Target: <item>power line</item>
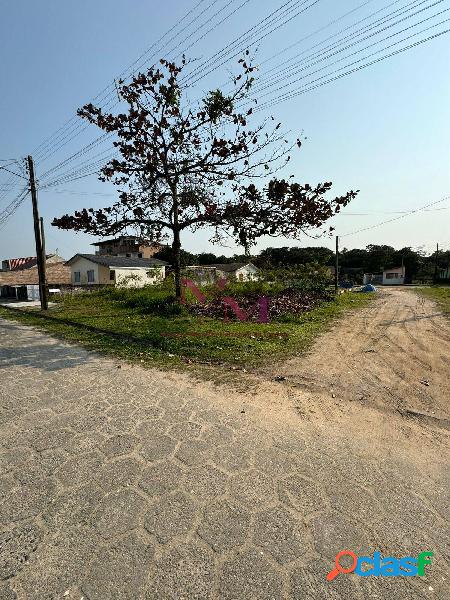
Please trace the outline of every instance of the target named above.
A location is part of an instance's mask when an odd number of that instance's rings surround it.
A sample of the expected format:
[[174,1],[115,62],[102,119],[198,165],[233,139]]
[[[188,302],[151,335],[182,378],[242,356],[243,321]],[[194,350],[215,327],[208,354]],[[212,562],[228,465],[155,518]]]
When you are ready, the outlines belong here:
[[[63,139],[59,141],[61,142],[57,148],[54,148],[51,154],[53,154],[57,151],[71,139],[70,136],[73,134],[69,134],[69,138],[70,138],[69,140]],[[296,0],[296,3],[295,1],[294,6],[298,6],[299,4],[301,5],[306,3],[311,0]],[[241,5],[226,17],[224,18],[227,18],[237,10],[247,3],[248,0],[245,0]],[[91,144],[95,144],[100,142],[103,139],[101,135],[99,139],[98,137],[96,141],[95,139]],[[289,2],[287,2],[279,8],[281,8],[284,6],[291,4],[293,0],[289,0]],[[306,8],[308,8],[313,5],[320,1],[321,0],[314,0],[311,5]],[[302,12],[307,9],[304,9],[292,17],[292,15],[289,20],[290,20]],[[198,27],[196,31],[200,29],[206,24],[204,22],[202,25]],[[214,29],[218,24],[216,23],[213,28],[211,28],[208,32],[208,33]],[[84,153],[84,148],[77,153],[76,154]],[[281,9],[277,9],[277,11],[274,11],[274,13],[271,13],[271,15],[275,13],[280,10]],[[76,135],[79,135],[80,132],[81,134],[81,130],[79,130],[77,134],[76,132]],[[265,20],[264,18],[262,22],[263,22],[269,18],[267,16]],[[226,19],[222,19],[219,24],[221,23]],[[67,158],[65,162],[64,160],[63,163],[65,163],[69,160]],[[55,166],[52,170],[52,171],[56,170],[56,168]],[[119,104],[116,101],[114,105]],[[84,130],[89,126],[87,126],[82,130]],[[191,32],[190,36],[194,35]],[[215,16],[219,13],[216,13],[217,14],[212,16],[214,17]],[[42,156],[41,158],[41,162],[43,160]],[[227,3],[230,4],[231,2]],[[44,158],[48,158],[48,155],[47,157]],[[243,37],[242,35],[241,38]],[[291,6],[290,8],[292,8]],[[220,12],[219,10],[218,12]],[[285,22],[287,22],[286,20]],[[250,29],[249,31],[251,31]],[[268,35],[267,33],[266,35]],[[265,37],[264,35],[263,37]],[[200,39],[199,37],[198,39]],[[262,39],[261,37],[260,39]],[[198,41],[197,39],[196,41]],[[266,26],[267,28],[267,25]]]
[[[45,180],[49,175],[57,170],[61,169],[76,158],[80,157],[87,153],[91,150],[101,142],[110,137],[110,133],[106,133],[101,135],[95,140],[79,151],[75,153],[54,167],[43,173],[40,179],[41,182]],[[105,152],[111,152],[112,149],[109,145],[108,148],[103,150],[99,153],[95,154],[88,159],[89,161],[101,155],[105,154]]]
[[[190,10],[173,26],[148,48],[118,76],[119,79],[123,77],[137,65],[141,59],[145,56],[159,43],[185,20],[196,11],[199,6],[204,3],[205,0],[199,0],[195,6]],[[39,156],[44,148],[46,148],[49,144],[53,145],[55,136],[64,130],[72,123],[80,124],[78,118],[74,116],[70,118],[67,122],[52,134],[38,146],[33,151],[34,155]],[[100,99],[108,92],[106,98],[114,92],[115,84],[111,82],[92,99],[92,103]],[[215,4],[218,0],[214,0],[211,4]]]
[[[66,135],[54,142],[58,144],[56,148],[52,148],[42,155],[38,155],[39,162],[42,162],[54,154],[73,139],[88,129],[89,125],[82,125],[77,118],[73,131],[66,132]],[[179,47],[183,43],[193,36],[212,20],[229,5],[237,0],[229,0],[228,4],[202,23],[198,25],[194,31],[190,33],[180,42],[173,48],[168,51],[169,54]],[[110,99],[108,103],[101,108],[110,110],[120,103],[117,99],[111,104],[112,100]],[[109,98],[113,98],[116,90],[115,85],[111,84],[111,90],[102,102]],[[219,0],[213,0],[203,12],[202,15],[210,9]],[[171,38],[157,51],[161,52],[164,47],[176,38],[176,35]],[[180,33],[199,19],[193,19],[186,27],[182,29]],[[126,70],[118,77],[121,79],[127,75]],[[158,41],[154,43],[146,54],[157,45]],[[139,62],[138,58],[130,67],[136,66]],[[208,33],[212,31],[217,25],[217,24],[209,30]],[[222,22],[233,13],[230,13]],[[246,0],[244,4],[250,1]],[[197,6],[201,5],[200,1]],[[164,39],[165,35],[160,40]]]
[[0,166],[0,170],[3,170],[17,177],[25,179],[27,178],[9,169],[4,166]]
[[[85,148],[83,148],[79,151],[70,157],[66,159],[61,163],[55,167],[54,167],[47,172],[43,175],[42,179],[46,177],[49,173],[54,171],[57,170],[69,162],[71,158],[75,158],[79,155],[81,155],[88,151],[90,147],[92,147],[98,144],[107,138],[111,134],[107,134],[102,136],[101,136],[92,142]],[[284,5],[269,15],[270,16],[281,9],[282,8],[288,5],[293,1],[289,0],[291,1],[284,4]],[[267,16],[265,20],[264,18],[260,23],[264,22],[268,18]],[[219,54],[223,53],[223,49],[218,53],[215,54]],[[295,3],[294,6],[298,6],[298,2]],[[240,36],[241,38],[246,34],[243,34],[243,36]],[[304,0],[303,4],[304,4],[306,0]],[[288,8],[292,9],[292,6]],[[58,147],[55,151],[59,149]],[[226,46],[225,49],[227,48]]]
[[[423,20],[418,23],[386,37],[374,44],[372,44],[360,49],[321,68],[311,72],[284,85],[278,87],[277,91],[295,84],[296,83],[324,70],[357,54],[364,51],[380,42],[385,41],[389,39],[421,24],[441,14],[450,10],[450,8]],[[449,21],[450,19],[445,19],[436,24],[418,31],[376,51],[356,61],[349,63],[337,71],[344,69],[348,67],[359,63],[369,58],[378,54],[383,51],[393,47],[405,41],[432,29]],[[267,92],[258,96],[261,98],[274,93],[272,92]],[[322,78],[319,78],[313,81],[319,81]]]
[[91,192],[62,189],[53,190],[55,189],[50,189],[43,187],[45,188],[40,188],[40,192],[50,192],[56,194],[83,196],[93,196],[112,197],[116,197],[116,194],[112,193]]
[[[358,213],[348,212],[342,213],[338,213],[339,217],[352,216],[370,216],[382,214],[396,214],[405,215],[409,214],[409,211],[373,211],[375,212]],[[450,206],[438,208],[430,209],[423,209],[424,212],[433,212],[438,211],[449,210]]]
[[[41,177],[41,181],[51,173],[58,170],[77,157],[84,154],[94,147],[113,136],[111,132],[100,136],[92,142],[48,171]],[[41,161],[47,158],[52,154],[56,153],[62,147],[71,141],[81,133],[87,129],[89,125],[83,127],[80,123],[78,132],[75,130],[59,140],[59,145],[51,151],[51,153],[44,157],[41,157]],[[198,31],[213,19],[228,6],[237,0],[230,0],[226,6],[218,11],[202,24],[198,26],[195,30],[186,36],[183,41],[185,41],[194,35]],[[218,23],[208,30],[207,34],[228,18],[238,10],[245,4],[251,0],[246,0],[243,3],[226,16]],[[172,51],[180,46],[182,42],[181,42],[170,51]],[[207,7],[209,8],[218,1],[216,0]],[[120,103],[117,101],[113,103],[113,107]],[[175,38],[171,38],[170,42]]]
[[[201,65],[188,76],[187,80],[182,83],[187,83],[191,86],[196,84],[199,80],[205,77],[230,60],[241,55],[244,51],[258,43],[277,30],[285,25],[310,8],[316,5],[321,0],[304,0],[301,2],[297,1],[293,8],[304,6],[308,1],[312,2],[308,5],[295,13],[292,6],[267,23],[261,28],[261,32],[268,28],[270,30],[251,42],[251,38],[257,34],[257,27],[278,11],[275,11],[254,27],[234,40],[205,63]],[[243,44],[236,52],[236,44],[240,42],[244,36]],[[228,51],[222,57],[220,56],[224,51]],[[249,32],[248,40],[244,38]],[[280,21],[275,27],[272,26]],[[195,72],[200,69],[199,73]],[[214,61],[214,56],[217,56]]]
[[[394,52],[388,54],[375,60],[335,76],[326,81],[315,85],[311,85],[329,75],[328,74],[317,79],[311,82],[304,88],[297,92],[282,96],[280,101],[282,101],[311,90],[331,82],[335,80],[385,59],[412,48],[420,44],[435,38],[448,32],[450,30],[445,30],[434,35],[409,45]],[[97,171],[96,170],[87,173],[83,171],[70,173],[66,174],[66,178],[58,179],[46,185],[58,185],[64,182],[77,180],[83,177],[97,173]],[[277,99],[274,99],[267,104],[259,107],[259,111],[276,103]],[[365,60],[369,57],[365,57],[362,59],[344,67],[345,68],[351,65],[359,63],[361,60]],[[391,47],[409,38],[404,38],[403,40],[385,48],[382,49],[384,50]],[[86,169],[91,169],[94,165],[88,164]],[[342,70],[342,68],[334,72],[336,73]]]
[[[326,25],[318,29],[297,41],[295,43],[288,46],[279,51],[275,54],[261,62],[260,65],[264,64],[273,60],[285,52],[291,49],[302,42],[310,38],[340,21],[346,17],[374,1],[375,0],[367,0],[350,11],[345,13],[339,17],[331,21]],[[396,0],[390,4],[395,4],[402,0]],[[383,6],[383,8],[376,12],[379,12],[386,9]],[[359,22],[361,22],[365,20],[370,17],[366,17]],[[339,32],[330,37],[334,37],[340,33]],[[344,31],[349,28],[347,28],[342,31]]]
[[[441,32],[435,36],[431,36],[431,37],[424,40],[421,40],[415,44],[408,46],[390,54],[380,58],[378,60],[368,63],[357,68],[347,72],[348,73],[341,74],[325,82],[323,82],[318,85],[312,85],[329,76],[337,73],[348,67],[356,64],[362,61],[366,60],[371,56],[373,56],[378,53],[389,48],[395,44],[386,47],[370,55],[365,57],[359,61],[356,61],[336,70],[310,82],[305,86],[301,88],[297,88],[297,90],[292,90],[288,93],[279,96],[270,100],[265,104],[259,107],[260,110],[269,106],[271,106],[280,101],[283,101],[290,98],[303,93],[310,91],[337,79],[353,72],[360,69],[385,59],[398,53],[404,51],[428,40],[443,34],[447,32],[445,31]],[[49,182],[45,182],[45,186],[40,189],[47,187],[59,185],[68,181],[74,181],[79,179],[83,177],[86,177],[93,174],[98,173],[98,170],[93,170],[94,166],[97,166],[98,162],[91,163],[92,159],[100,155],[98,154],[91,157],[86,161],[80,165],[71,168],[71,170],[56,176],[56,178]],[[52,173],[61,169],[72,161],[79,156],[81,156],[91,151],[94,147],[107,139],[111,134],[104,134],[86,146],[60,163],[54,167],[50,169],[43,175],[42,179],[43,181],[47,177]],[[279,8],[275,12],[279,11],[282,7],[286,7],[287,5],[292,4],[292,0],[287,2]],[[392,16],[388,15],[383,18],[384,22],[390,18],[394,18]],[[292,6],[290,6],[289,9],[285,9],[281,16],[285,16],[286,11],[292,9]],[[353,10],[356,10],[362,6],[367,5],[370,1],[366,2]],[[194,74],[196,70],[200,79],[200,74],[197,70],[203,66],[201,64],[194,72]],[[223,49],[217,53],[212,58],[223,53]],[[404,41],[409,38],[405,38],[395,43],[397,44]],[[308,77],[318,71],[313,72],[308,74],[304,77]],[[415,3],[417,7],[417,1],[410,3],[408,7]],[[298,7],[299,3],[298,0],[293,6]],[[258,23],[262,23],[269,18],[267,17]],[[103,154],[109,151],[109,149],[101,152],[100,154]],[[343,60],[348,59],[352,55],[346,56]],[[373,28],[375,24],[371,24],[368,28]],[[234,43],[232,43],[225,47],[225,50]],[[286,85],[292,85],[296,82],[294,81]],[[392,2],[389,6],[396,4],[396,2]],[[392,35],[397,35],[402,32],[397,32]],[[244,34],[237,39],[241,39],[246,34]],[[359,51],[358,52],[366,49],[371,46],[369,46]],[[342,44],[343,42],[342,40],[337,44]],[[224,57],[223,56],[219,56],[219,60]],[[400,9],[393,12],[398,13]],[[307,0],[304,0],[303,5],[305,4]],[[439,0],[439,2],[434,3],[436,4],[444,0]],[[419,4],[423,4],[425,0],[424,0]],[[313,5],[310,5],[306,8],[309,8]],[[433,18],[438,15],[433,15],[432,19]],[[336,20],[336,21],[341,19],[343,16]],[[421,30],[423,31],[418,33],[421,33],[427,30]],[[347,15],[354,11],[350,11],[350,13],[345,14]],[[364,30],[368,30],[367,26]],[[313,58],[313,54],[309,59]],[[413,35],[419,35],[417,33]],[[350,35],[346,38],[351,37]],[[324,50],[320,51],[323,53]],[[271,22],[270,25],[274,23]],[[323,42],[319,44],[320,46]],[[336,64],[335,62],[331,64]],[[413,25],[417,26],[418,24]],[[446,21],[442,21],[442,23]],[[375,43],[381,43],[380,42]],[[430,7],[425,7],[428,8]],[[426,9],[421,9],[424,10]],[[380,11],[375,11],[378,12]],[[377,13],[372,13],[375,14]],[[251,31],[253,30],[248,30]],[[408,36],[411,37],[413,36]],[[358,42],[353,42],[356,43]],[[376,44],[371,44],[374,45]],[[338,62],[340,61],[335,61]],[[266,88],[261,88],[264,89]]]
[[[343,37],[342,40],[354,37],[358,34],[368,30],[372,27],[380,24],[394,18],[396,14],[405,9],[409,6],[416,4],[420,1],[423,2],[429,0],[413,0],[408,4],[387,14],[375,20],[359,29],[355,29],[359,25],[391,7],[397,4],[400,0],[395,0],[386,6],[371,13],[365,17],[345,27],[310,47],[305,49],[279,64],[269,69],[265,72],[267,74],[277,70],[282,66],[286,70],[292,67],[286,67],[286,64],[291,62],[300,57],[306,53],[310,52],[323,45],[327,42],[338,37],[348,31],[353,29],[355,30]],[[264,61],[263,64],[275,58],[281,53],[302,42],[310,36],[306,36],[306,38],[302,38],[292,45],[286,48]],[[330,50],[340,42],[335,42],[325,47],[322,51]],[[318,32],[322,29],[316,31]]]
[[[346,36],[341,40],[319,52],[306,57],[297,62],[297,66],[305,62],[310,63],[305,66],[294,70],[295,65],[280,71],[275,78],[269,84],[256,86],[256,91],[259,92],[265,89],[278,85],[278,89],[284,88],[302,79],[303,77],[285,84],[280,87],[279,83],[285,81],[287,77],[292,76],[351,48],[367,39],[378,35],[384,31],[422,12],[431,8],[435,5],[440,3],[444,0],[437,0],[436,2],[415,12],[408,14],[402,18],[384,27],[376,29],[379,24],[383,24],[394,17],[386,19],[361,31],[364,33],[355,32],[357,35]],[[449,10],[450,9],[446,9],[409,27],[394,33],[388,36],[354,52],[346,57],[328,65],[310,74],[317,72],[335,64],[339,61],[354,55],[408,30]],[[375,31],[359,40],[356,38],[375,28]],[[347,41],[351,42],[337,50],[336,49]],[[336,50],[326,55],[327,50]]]
[[[450,30],[447,29],[430,36],[385,55],[377,59],[336,75],[335,74],[349,66],[347,65],[315,80],[282,96],[276,97],[264,104],[259,106],[257,110],[263,110],[280,103],[321,87],[342,78],[394,56],[428,42],[441,36],[447,34]],[[320,83],[314,83],[331,75],[329,79]],[[366,57],[351,64],[356,64],[367,58]]]
[[4,210],[0,212],[0,230],[2,230],[6,225],[8,221],[23,203],[29,192],[28,187],[24,187],[19,194]]
[[423,211],[428,208],[442,202],[450,199],[450,195],[439,200],[429,203],[424,206],[407,212],[397,217],[387,220],[381,222],[371,226],[366,227],[344,234],[343,234],[338,237],[347,237],[365,231],[380,227],[380,226],[391,223],[404,218],[413,214]]

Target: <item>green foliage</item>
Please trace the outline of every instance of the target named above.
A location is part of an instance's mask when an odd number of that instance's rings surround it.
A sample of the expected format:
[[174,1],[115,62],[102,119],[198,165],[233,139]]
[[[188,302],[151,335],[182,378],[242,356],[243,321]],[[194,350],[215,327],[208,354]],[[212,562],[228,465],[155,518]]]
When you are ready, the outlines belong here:
[[[170,246],[166,246],[153,256],[156,259],[167,261],[170,265],[174,265],[175,261],[174,251]],[[182,249],[180,251],[180,264],[182,268],[187,266],[199,264],[198,261],[197,255],[186,251]]]
[[348,309],[366,306],[374,296],[362,294],[343,294],[336,301],[326,302],[313,310],[293,318],[287,323],[275,322],[264,324],[249,322],[234,322],[226,324],[221,320],[200,318],[185,314],[165,316],[145,311],[159,296],[163,305],[168,299],[145,288],[141,297],[138,290],[116,290],[112,288],[105,291],[68,297],[55,308],[44,314],[37,310],[17,311],[0,307],[0,316],[39,327],[52,334],[82,345],[89,349],[148,365],[179,366],[186,362],[197,362],[244,367],[255,366],[289,357],[307,349],[319,334],[329,325],[330,321]]
[[208,93],[203,101],[205,109],[210,119],[214,124],[225,114],[230,113],[233,109],[233,99],[229,96],[225,96],[219,88]]
[[332,276],[330,270],[326,267],[317,263],[308,263],[308,264],[285,268],[269,269],[262,271],[262,279],[275,285],[282,285],[284,289],[297,289],[303,291],[308,291],[323,292],[332,282]]
[[289,247],[273,248],[269,247],[262,251],[259,256],[255,259],[255,264],[261,268],[282,267],[294,267],[310,263],[318,263],[322,265],[333,265],[334,255],[333,251],[325,247]]
[[267,296],[274,295],[281,292],[286,287],[284,283],[285,282],[267,281],[262,278],[258,280],[241,282],[233,279],[225,288],[222,292],[216,292],[215,296],[219,297],[225,295],[236,297],[242,297]]
[[164,284],[159,286],[151,285],[140,288],[120,288],[111,286],[100,290],[97,294],[119,303],[128,308],[136,309],[145,314],[151,314],[165,316],[173,316],[182,314],[183,307],[176,302],[173,284],[171,285]]

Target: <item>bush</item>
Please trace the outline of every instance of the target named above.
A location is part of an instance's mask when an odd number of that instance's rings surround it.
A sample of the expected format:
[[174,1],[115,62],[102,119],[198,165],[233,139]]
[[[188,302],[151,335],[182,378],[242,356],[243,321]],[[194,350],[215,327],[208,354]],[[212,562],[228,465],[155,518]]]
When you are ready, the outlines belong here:
[[182,306],[176,302],[175,295],[170,286],[160,285],[161,286],[152,285],[139,288],[117,288],[112,286],[101,290],[99,294],[108,296],[111,300],[119,302],[126,307],[136,309],[143,313],[150,314],[155,314],[163,316],[173,316],[181,314],[183,310]]
[[[225,293],[210,300],[204,304],[196,303],[188,305],[188,310],[194,315],[220,319],[224,317],[225,311],[225,306],[222,299],[227,295],[232,296],[237,302],[239,306],[246,314],[250,321],[258,321],[259,317],[259,298],[264,294],[268,299],[269,317],[271,321],[283,321],[295,320],[299,315],[312,310],[323,302],[329,301],[334,299],[333,295],[327,292],[307,291],[302,291],[291,288],[277,293],[270,293],[262,294],[258,292],[246,295],[234,294],[227,288]],[[226,309],[228,317],[232,320],[238,320],[230,308]]]
[[330,270],[326,267],[317,263],[311,263],[289,268],[281,268],[262,271],[261,276],[264,281],[273,283],[273,285],[279,285],[285,290],[290,289],[308,292],[324,292],[332,282],[332,276]]
[[236,297],[250,297],[268,295],[273,295],[281,292],[285,287],[284,283],[280,282],[270,282],[262,279],[255,281],[250,281],[242,282],[234,280],[227,284],[223,291],[215,290],[215,296],[218,297],[225,295]]

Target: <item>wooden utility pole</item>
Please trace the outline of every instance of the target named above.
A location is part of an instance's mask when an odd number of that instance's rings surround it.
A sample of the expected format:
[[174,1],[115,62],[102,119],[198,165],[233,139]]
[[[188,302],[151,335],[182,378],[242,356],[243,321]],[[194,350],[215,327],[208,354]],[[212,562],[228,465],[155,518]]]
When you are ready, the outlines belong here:
[[336,242],[335,261],[335,292],[337,296],[338,290],[338,278],[339,266],[339,262],[338,251],[339,253],[338,246],[338,241],[339,239],[337,235],[336,238]]
[[41,307],[42,311],[48,309],[45,269],[46,265],[46,260],[43,236],[43,225],[39,218],[37,195],[33,158],[29,155],[27,159],[28,165],[31,196],[32,200],[33,216],[37,262],[39,282],[39,287]]
[[41,245],[41,250],[43,257],[43,279],[45,283],[45,297],[47,305],[46,310],[48,307],[48,299],[47,288],[46,265],[46,245],[45,238],[44,221],[41,216],[39,220],[40,222]]
[[436,249],[435,263],[434,278],[434,283],[437,283],[438,279],[438,260],[439,246],[437,242]]

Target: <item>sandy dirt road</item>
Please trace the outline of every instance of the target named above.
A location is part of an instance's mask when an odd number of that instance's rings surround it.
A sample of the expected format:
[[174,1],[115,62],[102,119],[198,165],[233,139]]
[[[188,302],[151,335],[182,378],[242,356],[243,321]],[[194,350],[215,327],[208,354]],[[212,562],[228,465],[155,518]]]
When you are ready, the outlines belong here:
[[419,417],[447,427],[450,414],[450,324],[433,302],[422,297],[410,289],[385,288],[381,290],[370,306],[340,321],[326,334],[322,336],[307,356],[293,359],[271,368],[271,374],[286,376],[286,382],[310,394],[312,399],[325,395],[336,399],[336,404],[343,402],[353,402],[387,411],[399,411],[408,417],[418,412]]

